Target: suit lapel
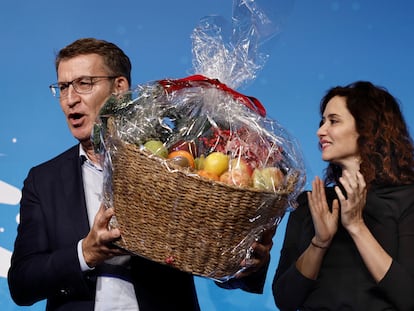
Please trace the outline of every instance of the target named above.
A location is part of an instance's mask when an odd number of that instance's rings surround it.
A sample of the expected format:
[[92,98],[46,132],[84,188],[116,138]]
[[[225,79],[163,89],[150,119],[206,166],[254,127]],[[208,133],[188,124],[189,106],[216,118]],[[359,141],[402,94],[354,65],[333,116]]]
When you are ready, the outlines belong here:
[[78,148],[72,148],[73,152],[69,153],[66,163],[61,170],[61,180],[64,187],[64,197],[65,205],[68,209],[67,214],[70,219],[70,223],[76,224],[73,229],[77,232],[80,238],[84,238],[90,229],[89,225],[83,185],[81,163],[79,155],[79,145]]

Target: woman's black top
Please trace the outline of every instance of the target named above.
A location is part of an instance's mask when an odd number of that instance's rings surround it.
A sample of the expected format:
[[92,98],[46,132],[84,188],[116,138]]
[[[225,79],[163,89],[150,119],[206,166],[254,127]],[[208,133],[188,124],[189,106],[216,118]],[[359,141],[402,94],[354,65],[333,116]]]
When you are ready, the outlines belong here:
[[[314,229],[308,205],[306,193],[302,193],[298,199],[299,206],[296,210],[290,213],[280,259],[273,283],[273,293],[276,304],[282,311],[293,310],[371,310],[375,311],[386,310],[410,311],[414,310],[414,185],[405,185],[388,187],[375,187],[368,192],[366,206],[363,212],[364,219],[369,229],[378,242],[393,259],[392,265],[382,280],[377,284],[367,269],[352,239],[345,229],[340,224],[336,235],[326,253],[317,280],[312,280],[305,277],[295,268],[295,263],[298,258],[309,245],[314,233]],[[326,188],[328,202],[330,206],[336,195],[334,188]]]

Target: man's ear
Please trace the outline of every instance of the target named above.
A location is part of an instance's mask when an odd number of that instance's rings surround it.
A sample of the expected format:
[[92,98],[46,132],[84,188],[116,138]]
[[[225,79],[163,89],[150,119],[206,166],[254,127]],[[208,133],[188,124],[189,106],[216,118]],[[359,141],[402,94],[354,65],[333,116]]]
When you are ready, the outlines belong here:
[[128,90],[130,86],[129,85],[127,78],[126,78],[122,76],[118,76],[120,77],[116,77],[114,83],[114,92],[116,93],[120,93],[124,92]]

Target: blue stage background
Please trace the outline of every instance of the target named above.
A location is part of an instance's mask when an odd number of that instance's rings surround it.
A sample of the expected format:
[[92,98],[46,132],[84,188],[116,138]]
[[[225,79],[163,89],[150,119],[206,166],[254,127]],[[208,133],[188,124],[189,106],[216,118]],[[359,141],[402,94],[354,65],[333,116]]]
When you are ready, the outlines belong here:
[[[68,130],[58,103],[50,94],[48,85],[56,80],[54,61],[55,52],[79,37],[96,37],[115,42],[130,56],[133,63],[133,85],[167,77],[180,78],[192,73],[191,33],[201,17],[214,14],[230,20],[232,12],[232,0],[181,0],[173,1],[153,0],[149,1],[133,0],[116,1],[93,0],[52,1],[48,0],[28,1],[3,1],[0,6],[1,69],[0,82],[0,105],[1,109],[0,138],[0,310],[44,310],[44,301],[30,307],[18,307],[11,300],[7,285],[6,275],[15,237],[19,211],[18,198],[25,177],[31,167],[51,158],[75,143]],[[384,86],[402,102],[402,107],[413,136],[414,119],[413,96],[414,54],[414,2],[407,0],[388,1],[384,0],[311,0],[266,0],[280,7],[284,21],[280,33],[270,44],[270,58],[253,83],[239,91],[259,98],[266,107],[270,117],[277,120],[299,140],[304,154],[308,181],[306,187],[315,175],[321,175],[324,165],[320,159],[315,132],[319,123],[318,102],[328,88],[363,79]],[[277,310],[270,289],[284,235],[286,216],[280,225],[274,238],[271,263],[263,295],[255,295],[236,290],[231,291],[218,288],[211,280],[196,277],[196,283],[202,310],[214,311],[247,310]]]

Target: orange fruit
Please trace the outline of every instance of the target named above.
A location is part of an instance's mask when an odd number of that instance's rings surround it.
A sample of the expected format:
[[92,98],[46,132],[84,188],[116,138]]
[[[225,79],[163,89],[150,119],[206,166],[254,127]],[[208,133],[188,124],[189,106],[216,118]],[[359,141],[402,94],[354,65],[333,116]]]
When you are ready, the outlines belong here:
[[206,178],[209,179],[217,181],[221,180],[220,179],[220,177],[216,174],[215,173],[204,170],[198,170],[197,173],[198,175]]
[[194,158],[191,154],[190,152],[183,150],[174,150],[168,154],[168,159],[174,159],[172,158],[182,157],[187,159],[190,168],[195,168],[195,162]]

